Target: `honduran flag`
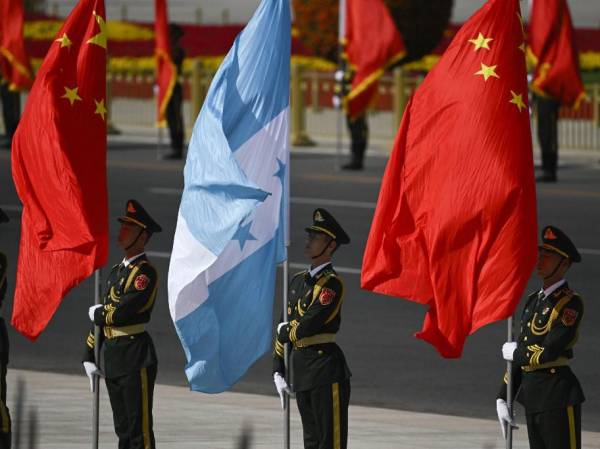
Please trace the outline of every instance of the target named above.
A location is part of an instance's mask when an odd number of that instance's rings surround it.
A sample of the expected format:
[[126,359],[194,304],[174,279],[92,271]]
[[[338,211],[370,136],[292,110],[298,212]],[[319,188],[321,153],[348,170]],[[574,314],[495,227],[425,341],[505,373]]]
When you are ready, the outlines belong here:
[[257,359],[270,349],[276,265],[286,259],[285,236],[287,229],[287,178],[289,158],[288,137],[291,24],[288,0],[262,0],[253,17],[237,38],[213,79],[204,104],[194,127],[184,171],[185,184],[180,206],[169,271],[168,287],[170,312],[187,357],[186,373],[191,389],[209,393],[221,392],[231,387]]

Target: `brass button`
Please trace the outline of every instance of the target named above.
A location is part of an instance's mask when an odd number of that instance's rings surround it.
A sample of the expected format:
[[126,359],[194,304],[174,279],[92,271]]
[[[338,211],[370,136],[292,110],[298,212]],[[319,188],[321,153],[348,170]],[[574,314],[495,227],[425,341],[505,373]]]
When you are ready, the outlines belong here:
[[531,322],[528,322],[527,325],[529,328],[531,324]]
[[523,340],[526,341],[528,340],[527,336],[525,336]]
[[319,355],[323,355],[323,351],[321,350],[319,350],[318,353]]
[[556,371],[553,367],[550,371],[553,375]]

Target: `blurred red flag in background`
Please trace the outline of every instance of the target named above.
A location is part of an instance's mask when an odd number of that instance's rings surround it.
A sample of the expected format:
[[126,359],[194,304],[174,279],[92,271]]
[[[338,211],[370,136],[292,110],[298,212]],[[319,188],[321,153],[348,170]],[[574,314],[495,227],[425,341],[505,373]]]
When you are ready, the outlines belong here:
[[535,62],[534,79],[531,87],[535,92],[543,96],[552,98],[563,104],[577,108],[585,97],[585,93],[580,74],[578,53],[575,47],[575,37],[569,9],[566,0],[534,0],[532,7],[529,31],[529,43],[530,55]]
[[158,126],[164,126],[166,122],[166,113],[168,104],[171,98],[176,81],[177,75],[177,69],[173,61],[172,52],[170,44],[169,33],[168,14],[166,0],[155,0],[155,12],[156,16],[155,23],[155,53],[157,68],[158,102],[157,106],[158,110],[157,120]]
[[23,4],[21,0],[0,0],[0,72],[3,78],[9,85],[9,90],[27,90],[32,87],[33,77],[31,66],[26,52],[23,34],[24,22],[24,15]]
[[356,72],[354,76],[350,90],[345,100],[346,111],[350,118],[355,118],[361,115],[370,105],[377,93],[378,80],[384,73],[387,67],[401,60],[406,53],[404,43],[385,3],[381,0],[346,0],[346,50],[348,63]]

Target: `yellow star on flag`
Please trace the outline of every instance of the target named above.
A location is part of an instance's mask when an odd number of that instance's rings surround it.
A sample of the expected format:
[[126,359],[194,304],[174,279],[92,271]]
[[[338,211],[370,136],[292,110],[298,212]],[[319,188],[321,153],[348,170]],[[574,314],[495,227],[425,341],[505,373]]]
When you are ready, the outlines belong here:
[[523,94],[517,94],[513,91],[511,90],[512,99],[509,102],[516,105],[521,113],[522,109],[526,109],[526,106],[523,100],[522,95]]
[[65,94],[60,98],[65,98],[69,100],[69,101],[72,107],[75,101],[80,101],[83,99],[78,95],[77,90],[78,92],[78,87],[71,89],[65,86]]
[[100,28],[100,32],[87,41],[87,43],[97,45],[105,49],[107,48],[107,38],[106,23],[104,19],[94,11],[93,14]]
[[96,107],[95,114],[97,114],[101,116],[104,121],[105,119],[105,115],[107,114],[107,110],[104,103],[104,99],[103,99],[99,101],[94,100]]
[[481,63],[481,70],[475,73],[474,75],[481,75],[483,76],[485,81],[489,80],[487,79],[491,77],[501,78],[496,74],[495,70],[497,66],[497,65],[492,66],[488,66],[483,63]]
[[475,45],[474,51],[476,51],[482,48],[489,50],[490,50],[489,43],[489,42],[493,40],[492,38],[485,38],[481,31],[476,39],[470,39],[469,42]]
[[65,34],[64,32],[62,37],[55,40],[56,42],[60,42],[60,48],[69,47],[72,45],[72,42],[68,37],[66,33]]

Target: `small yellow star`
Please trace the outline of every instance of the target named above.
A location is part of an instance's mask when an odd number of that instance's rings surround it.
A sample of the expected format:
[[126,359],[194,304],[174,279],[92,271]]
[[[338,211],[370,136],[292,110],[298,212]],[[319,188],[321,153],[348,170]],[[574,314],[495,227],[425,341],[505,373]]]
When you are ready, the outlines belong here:
[[87,41],[87,43],[97,45],[105,49],[107,48],[107,38],[106,23],[104,19],[94,11],[93,14],[100,28],[100,32]]
[[65,94],[60,98],[65,98],[69,100],[69,101],[72,107],[75,101],[80,101],[83,99],[78,95],[77,90],[78,92],[78,87],[71,89],[65,86]]
[[488,43],[494,39],[490,38],[485,38],[483,34],[479,33],[478,37],[475,39],[470,39],[469,42],[475,45],[474,51],[476,51],[479,49],[483,48],[489,50],[490,50]]
[[63,33],[63,36],[60,38],[55,40],[56,42],[60,42],[60,48],[69,47],[72,45],[72,42],[68,37],[66,33]]
[[526,44],[524,41],[518,48],[524,53],[526,53]]
[[475,73],[474,75],[481,75],[483,76],[485,81],[489,80],[487,79],[491,77],[501,78],[496,74],[495,70],[497,66],[497,65],[492,66],[488,66],[482,63],[481,64],[481,70]]
[[96,107],[95,114],[99,114],[101,116],[104,121],[105,119],[105,115],[107,114],[107,110],[104,103],[104,99],[103,99],[99,101],[94,100]]
[[521,113],[522,109],[526,109],[527,107],[524,102],[522,96],[522,94],[517,94],[513,91],[511,90],[512,99],[509,102],[516,105]]

